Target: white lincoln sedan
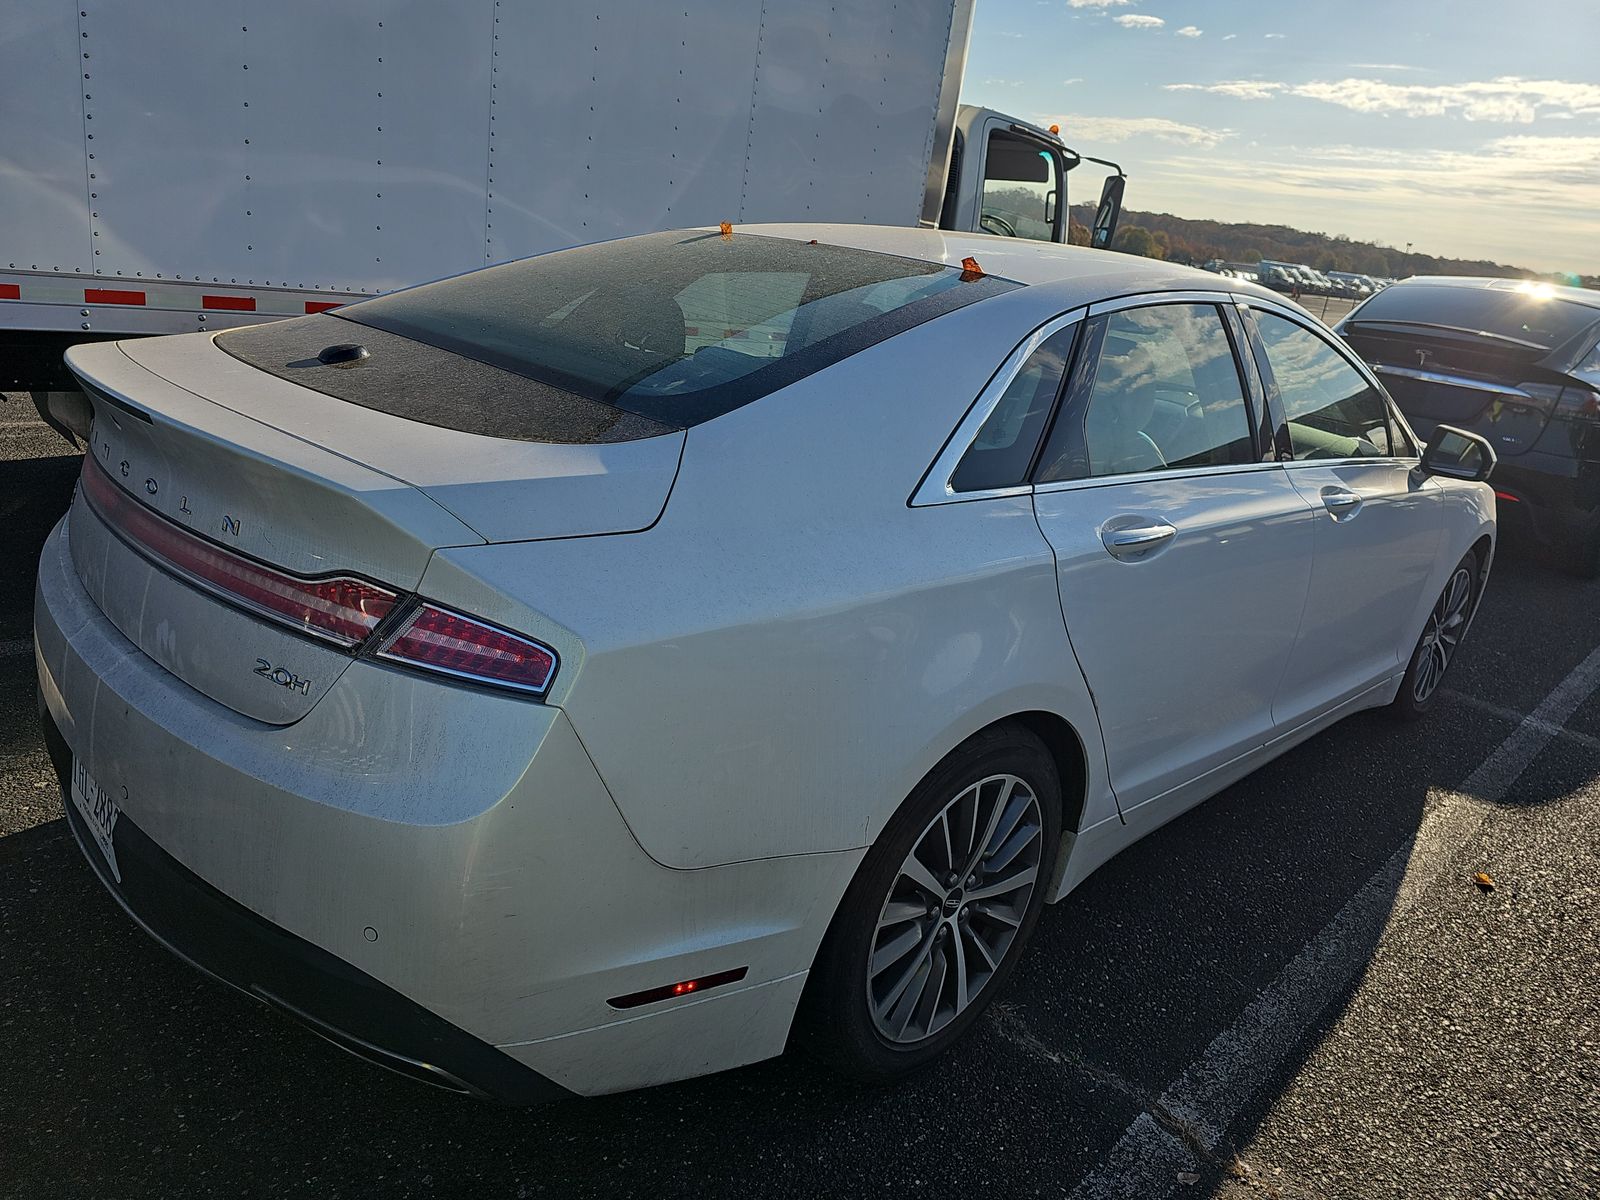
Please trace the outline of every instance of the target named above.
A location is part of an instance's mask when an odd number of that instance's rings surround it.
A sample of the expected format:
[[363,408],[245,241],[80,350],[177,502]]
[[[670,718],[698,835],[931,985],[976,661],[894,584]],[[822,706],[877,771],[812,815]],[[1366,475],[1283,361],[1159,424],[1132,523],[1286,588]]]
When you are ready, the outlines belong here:
[[924,230],[768,225],[647,235],[513,262],[300,319],[224,332],[80,346],[68,355],[89,406],[55,413],[89,443],[76,500],[43,551],[34,618],[42,709],[72,828],[92,869],[137,923],[178,955],[361,1055],[432,1084],[513,1101],[616,1092],[776,1056],[794,1036],[849,1073],[880,1080],[917,1068],[958,1040],[1003,986],[1041,912],[1126,845],[1352,711],[1386,705],[1412,716],[1431,706],[1484,588],[1494,545],[1493,453],[1479,437],[1444,428],[1424,449],[1365,366],[1304,312],[1254,285],[1121,255]]

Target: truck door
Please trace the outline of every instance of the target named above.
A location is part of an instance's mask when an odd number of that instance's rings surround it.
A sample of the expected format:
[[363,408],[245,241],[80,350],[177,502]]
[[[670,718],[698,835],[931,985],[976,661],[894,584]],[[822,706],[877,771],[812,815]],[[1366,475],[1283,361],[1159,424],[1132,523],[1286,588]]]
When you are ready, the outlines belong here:
[[1052,242],[1065,241],[1067,219],[1064,152],[1046,134],[1033,132],[1001,114],[984,111],[975,119],[962,120],[951,168],[952,176],[940,222],[941,227]]

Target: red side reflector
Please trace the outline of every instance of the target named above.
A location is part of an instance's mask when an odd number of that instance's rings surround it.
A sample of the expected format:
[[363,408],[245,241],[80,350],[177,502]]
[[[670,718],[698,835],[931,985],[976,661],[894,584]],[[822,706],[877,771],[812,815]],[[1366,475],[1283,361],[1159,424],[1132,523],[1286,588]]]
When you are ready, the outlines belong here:
[[256,301],[254,297],[236,296],[202,295],[202,308],[212,310],[255,311]]
[[81,479],[86,497],[104,521],[137,548],[208,592],[246,608],[266,618],[346,647],[354,647],[394,608],[398,594],[379,586],[347,575],[313,580],[296,577],[214,544],[163,517],[126,494],[93,460],[86,459]]
[[322,301],[305,301],[304,306],[305,314],[313,314],[328,311],[342,306],[342,302]]
[[15,300],[20,299],[20,285],[14,284],[0,284],[0,299],[6,299]]
[[1520,503],[1520,497],[1511,494],[1503,491],[1496,490],[1494,494],[1498,500],[1516,503]]
[[146,293],[142,291],[111,289],[88,288],[84,289],[84,303],[89,304],[106,304],[137,305],[141,306],[146,304]]
[[547,689],[557,666],[556,654],[547,647],[521,636],[431,604],[423,604],[401,627],[400,631],[377,653],[380,658],[450,676],[526,692],[541,693]]
[[747,966],[641,991],[607,1000],[608,1006],[619,1009],[626,1009],[707,990],[743,979],[747,973]]

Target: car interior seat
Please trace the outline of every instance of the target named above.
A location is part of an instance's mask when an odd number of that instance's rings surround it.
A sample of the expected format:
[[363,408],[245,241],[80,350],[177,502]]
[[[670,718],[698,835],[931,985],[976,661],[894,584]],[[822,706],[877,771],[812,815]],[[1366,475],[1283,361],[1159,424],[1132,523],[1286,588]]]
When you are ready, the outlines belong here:
[[1153,416],[1158,398],[1158,381],[1154,354],[1145,345],[1126,338],[1107,338],[1101,354],[1092,396],[1085,421],[1085,441],[1092,475],[1117,474],[1162,469],[1168,461],[1146,430]]

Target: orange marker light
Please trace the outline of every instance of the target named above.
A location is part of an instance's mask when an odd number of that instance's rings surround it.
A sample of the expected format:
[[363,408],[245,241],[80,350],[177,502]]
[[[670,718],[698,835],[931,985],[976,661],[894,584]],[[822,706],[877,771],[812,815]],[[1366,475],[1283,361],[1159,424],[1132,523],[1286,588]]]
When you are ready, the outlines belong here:
[[1060,131],[1060,127],[1059,124],[1051,124],[1049,127],[1049,132],[1054,135],[1059,135]]
[[720,225],[720,233],[723,238],[731,238],[733,227],[732,223],[724,220]]
[[985,274],[978,261],[975,257],[969,256],[963,259],[961,281],[968,282],[983,278]]

